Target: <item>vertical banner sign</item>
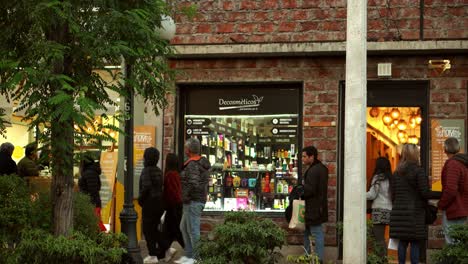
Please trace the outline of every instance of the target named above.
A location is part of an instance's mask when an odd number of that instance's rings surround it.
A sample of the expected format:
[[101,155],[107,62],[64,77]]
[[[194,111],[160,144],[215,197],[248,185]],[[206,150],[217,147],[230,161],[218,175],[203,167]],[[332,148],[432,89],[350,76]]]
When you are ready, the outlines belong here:
[[465,121],[462,119],[432,119],[431,122],[431,154],[432,176],[432,190],[437,191],[441,191],[442,187],[441,182],[441,174],[443,166],[447,158],[446,154],[444,152],[444,142],[447,138],[452,137],[457,138],[460,144],[461,149],[460,152],[464,152],[465,140]]
[[[139,180],[143,166],[143,158],[144,150],[149,147],[156,147],[156,127],[152,126],[134,126],[134,175],[133,180],[134,184],[134,202],[135,210],[138,214],[137,227],[137,239],[140,240],[141,236],[141,223],[142,215],[141,208],[135,198],[138,197],[139,191]],[[118,182],[116,185],[115,214],[115,227],[112,229],[116,232],[121,232],[121,223],[119,217],[119,213],[122,211],[124,202],[124,187],[122,183]],[[121,165],[125,166],[124,164]]]
[[138,185],[140,176],[143,169],[143,160],[144,150],[149,147],[156,147],[156,138],[155,140],[156,128],[153,126],[135,126],[134,129],[134,195],[137,196],[138,194]]
[[100,177],[101,179],[101,186],[100,195],[102,204],[101,217],[104,224],[109,224],[110,222],[109,217],[110,219],[113,198],[114,184],[115,184],[117,165],[118,157],[118,153],[115,151],[111,152],[102,152],[100,162],[102,173]]

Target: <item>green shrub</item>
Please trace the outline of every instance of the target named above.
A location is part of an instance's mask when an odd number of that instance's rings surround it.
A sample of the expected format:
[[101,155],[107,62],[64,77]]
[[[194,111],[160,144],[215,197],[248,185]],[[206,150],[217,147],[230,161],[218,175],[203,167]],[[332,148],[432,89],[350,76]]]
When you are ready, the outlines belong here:
[[300,256],[289,255],[287,258],[288,263],[297,263],[310,264],[314,264],[319,263],[319,259],[317,255],[298,255]]
[[111,234],[101,233],[97,235],[96,240],[91,239],[79,232],[75,232],[69,237],[60,236],[56,237],[46,231],[38,229],[26,230],[22,235],[21,240],[13,255],[7,257],[6,263],[19,263],[40,264],[44,263],[53,264],[59,264],[66,263],[73,264],[84,263],[88,264],[101,263],[107,264],[116,263],[120,263],[122,256],[126,251],[123,247],[126,242],[126,237],[122,234]]
[[96,237],[100,232],[98,224],[99,220],[97,216],[94,214],[94,210],[95,206],[91,202],[90,196],[82,193],[74,193],[74,199],[73,212],[74,230],[78,231],[92,238]]
[[31,194],[24,180],[16,176],[0,176],[0,263],[16,264],[21,263],[120,263],[125,250],[122,246],[126,244],[124,234],[107,234],[99,232],[98,219],[94,213],[94,207],[88,195],[80,193],[74,193],[74,202],[73,206],[74,212],[74,231],[70,237],[55,237],[51,235],[52,223],[52,204],[49,193],[37,193]]
[[216,226],[213,231],[213,239],[206,238],[202,238],[197,248],[200,258],[204,264],[235,263],[247,264],[252,263],[258,264],[265,263],[274,263],[279,256],[279,252],[275,252],[275,248],[281,248],[285,241],[286,236],[285,231],[276,225],[272,220],[263,218],[252,212],[226,212],[224,216],[225,220],[223,224]]
[[0,177],[0,240],[1,244],[7,243],[11,245],[15,242],[20,235],[20,233],[25,227],[29,226],[31,221],[30,217],[31,201],[28,188],[25,181],[21,178],[15,175],[4,175]]
[[450,236],[457,242],[453,244],[448,244],[444,246],[441,250],[436,252],[432,254],[432,258],[437,262],[434,263],[459,264],[468,264],[468,225],[454,225],[450,227],[449,232]]
[[[94,213],[94,206],[91,202],[89,196],[85,194],[75,192],[73,198],[74,198],[73,205],[73,212],[74,230],[82,233],[92,238],[96,237],[99,232],[98,221],[99,221],[98,217]],[[50,231],[52,227],[52,204],[49,193],[42,192],[35,195],[36,198],[32,204],[31,213],[31,228],[42,229],[48,231]]]

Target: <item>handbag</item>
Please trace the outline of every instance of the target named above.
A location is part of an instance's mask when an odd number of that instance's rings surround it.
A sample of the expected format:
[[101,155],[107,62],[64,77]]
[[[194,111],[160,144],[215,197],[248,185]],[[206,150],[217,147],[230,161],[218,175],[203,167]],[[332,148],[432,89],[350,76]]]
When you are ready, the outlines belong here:
[[300,231],[304,231],[305,229],[305,201],[303,200],[293,200],[293,206],[292,215],[291,219],[289,223],[289,228],[292,229]]
[[436,206],[429,204],[428,203],[425,207],[425,223],[431,225],[436,221],[437,217],[437,213],[438,209]]

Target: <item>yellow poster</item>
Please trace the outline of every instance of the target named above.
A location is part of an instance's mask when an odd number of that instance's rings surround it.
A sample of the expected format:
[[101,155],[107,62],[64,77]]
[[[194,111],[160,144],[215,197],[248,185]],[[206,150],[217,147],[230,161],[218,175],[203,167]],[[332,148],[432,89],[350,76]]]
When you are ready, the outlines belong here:
[[109,224],[110,220],[111,210],[113,198],[113,193],[116,176],[117,164],[118,158],[118,154],[117,150],[112,152],[101,152],[100,164],[102,172],[101,177],[101,187],[100,194],[102,206],[101,214],[101,218],[104,224]]
[[460,144],[461,152],[464,152],[463,148],[465,145],[465,123],[463,119],[432,119],[431,122],[431,161],[432,191],[442,191],[441,179],[441,175],[442,169],[447,157],[444,151],[444,142],[447,138],[452,137],[457,138]]

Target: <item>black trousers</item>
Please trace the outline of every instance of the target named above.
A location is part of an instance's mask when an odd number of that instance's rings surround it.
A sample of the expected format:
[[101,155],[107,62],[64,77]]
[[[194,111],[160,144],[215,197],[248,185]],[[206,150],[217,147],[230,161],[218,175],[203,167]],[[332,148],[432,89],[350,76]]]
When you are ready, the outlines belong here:
[[169,245],[174,241],[177,241],[184,249],[185,245],[184,242],[180,228],[180,223],[182,216],[182,204],[166,208],[166,214],[164,224],[164,230],[165,236]]
[[164,208],[156,202],[153,203],[145,203],[146,207],[145,205],[142,209],[143,213],[142,222],[143,232],[147,244],[148,252],[150,256],[156,256],[159,258],[165,258],[165,251],[169,248],[170,244],[168,245],[164,232],[162,232],[160,227],[161,221],[160,222],[161,217],[164,212]]
[[384,224],[374,224],[373,227],[373,232],[376,243],[376,244],[380,246],[379,253],[381,253],[382,256],[386,256],[387,254],[387,247],[385,239],[385,231],[386,225]]

